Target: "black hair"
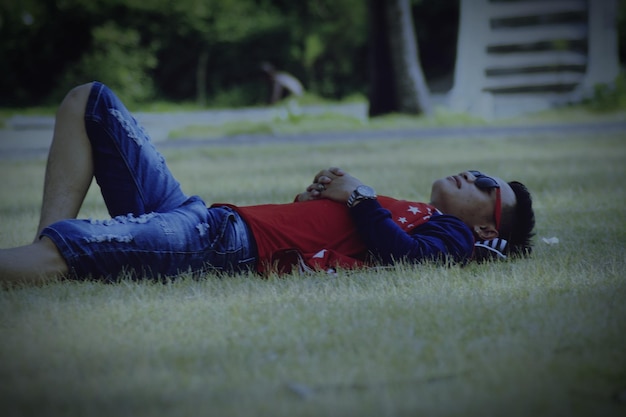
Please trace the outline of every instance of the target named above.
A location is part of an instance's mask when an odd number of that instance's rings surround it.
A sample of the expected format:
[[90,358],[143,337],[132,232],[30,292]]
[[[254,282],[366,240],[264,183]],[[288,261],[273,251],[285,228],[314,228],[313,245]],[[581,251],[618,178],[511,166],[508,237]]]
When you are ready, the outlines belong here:
[[532,198],[530,193],[525,185],[517,181],[507,182],[512,189],[516,197],[516,205],[512,208],[508,226],[505,235],[500,237],[507,239],[509,244],[509,254],[513,256],[527,256],[531,254],[532,250],[532,239],[534,235],[535,217],[532,205]]

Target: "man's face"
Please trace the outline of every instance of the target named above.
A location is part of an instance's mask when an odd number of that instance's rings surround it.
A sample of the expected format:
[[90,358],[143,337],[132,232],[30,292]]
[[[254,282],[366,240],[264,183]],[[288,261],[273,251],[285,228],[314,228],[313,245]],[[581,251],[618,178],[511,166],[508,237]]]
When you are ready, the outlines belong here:
[[[496,188],[482,189],[476,186],[476,176],[470,171],[466,171],[459,174],[436,180],[432,185],[431,194],[431,204],[443,212],[459,218],[475,231],[477,227],[486,227],[490,226],[495,229]],[[504,180],[496,177],[491,177],[500,185],[501,203],[502,207],[515,205],[516,201],[514,192]]]

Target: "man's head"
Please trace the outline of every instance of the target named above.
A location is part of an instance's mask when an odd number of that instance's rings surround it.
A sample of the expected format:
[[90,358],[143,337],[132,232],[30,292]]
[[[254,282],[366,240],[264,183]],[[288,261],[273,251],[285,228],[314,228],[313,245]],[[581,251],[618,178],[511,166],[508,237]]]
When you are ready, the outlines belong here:
[[511,255],[524,255],[530,253],[531,247],[532,230],[535,222],[531,196],[525,186],[518,182],[506,182],[500,178],[488,176],[476,171],[466,171],[459,174],[437,180],[433,183],[431,193],[431,203],[441,211],[459,218],[470,227],[478,240],[488,240],[498,237],[508,240]]

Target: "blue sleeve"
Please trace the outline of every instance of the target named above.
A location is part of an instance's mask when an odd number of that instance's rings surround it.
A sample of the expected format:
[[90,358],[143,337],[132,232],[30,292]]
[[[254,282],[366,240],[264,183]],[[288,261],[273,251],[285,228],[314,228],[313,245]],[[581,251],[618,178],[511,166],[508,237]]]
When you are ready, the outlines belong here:
[[397,260],[402,259],[415,262],[431,259],[452,259],[459,262],[469,259],[472,255],[474,244],[474,237],[469,227],[456,217],[448,215],[434,215],[428,222],[417,227],[409,234],[400,228],[391,218],[391,213],[380,205],[377,200],[364,200],[350,210],[353,219],[360,234],[369,250],[385,264],[390,264]]

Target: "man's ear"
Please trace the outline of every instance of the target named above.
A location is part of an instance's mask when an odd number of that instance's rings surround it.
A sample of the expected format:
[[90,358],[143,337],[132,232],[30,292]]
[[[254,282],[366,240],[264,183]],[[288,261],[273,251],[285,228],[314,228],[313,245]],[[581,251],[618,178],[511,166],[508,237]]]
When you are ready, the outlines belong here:
[[500,235],[494,225],[487,224],[489,225],[481,225],[483,226],[478,225],[474,226],[474,231],[477,236],[482,240],[489,240],[497,238]]

